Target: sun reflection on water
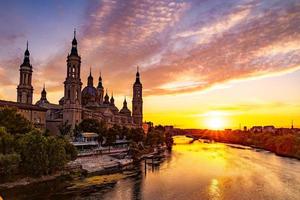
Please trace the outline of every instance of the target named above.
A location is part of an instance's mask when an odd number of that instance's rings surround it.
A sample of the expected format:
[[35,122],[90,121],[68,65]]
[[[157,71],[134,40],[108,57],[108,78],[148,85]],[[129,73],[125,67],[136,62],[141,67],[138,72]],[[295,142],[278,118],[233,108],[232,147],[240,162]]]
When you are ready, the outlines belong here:
[[212,179],[211,183],[209,187],[209,196],[211,200],[217,200],[222,199],[219,197],[221,197],[220,193],[219,182],[217,179]]

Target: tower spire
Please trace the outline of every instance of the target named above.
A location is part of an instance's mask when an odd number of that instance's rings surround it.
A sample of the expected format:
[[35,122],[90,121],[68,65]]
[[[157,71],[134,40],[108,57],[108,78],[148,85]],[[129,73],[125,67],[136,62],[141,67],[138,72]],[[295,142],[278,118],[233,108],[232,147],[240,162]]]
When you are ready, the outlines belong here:
[[135,82],[133,86],[133,93],[132,106],[133,112],[132,110],[132,115],[134,124],[138,127],[140,127],[142,126],[143,116],[143,107],[142,90],[142,85],[140,80],[139,67],[138,65],[137,67],[136,78]]
[[71,54],[69,55],[74,55],[78,56],[77,47],[76,33],[76,29],[74,27],[74,37],[72,41],[72,45]]
[[88,77],[88,86],[93,86],[93,79],[91,70],[91,66],[90,68],[90,73]]
[[140,84],[140,77],[139,70],[139,66],[137,66],[136,79],[135,83],[138,84]]

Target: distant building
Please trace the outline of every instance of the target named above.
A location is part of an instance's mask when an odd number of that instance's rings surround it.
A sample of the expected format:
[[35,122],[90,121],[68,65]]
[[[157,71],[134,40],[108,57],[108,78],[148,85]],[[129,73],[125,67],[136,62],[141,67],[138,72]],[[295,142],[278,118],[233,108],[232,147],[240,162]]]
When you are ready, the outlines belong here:
[[251,133],[261,133],[263,129],[263,127],[261,126],[253,126],[250,130]]
[[138,68],[133,86],[132,112],[128,109],[126,97],[124,100],[122,109],[120,111],[115,105],[113,94],[109,98],[107,90],[105,96],[101,73],[98,80],[98,85],[94,87],[93,77],[91,71],[87,79],[87,86],[82,89],[81,74],[81,58],[78,53],[76,35],[74,30],[74,37],[72,43],[71,51],[67,57],[66,78],[64,82],[64,96],[59,100],[59,104],[50,103],[47,99],[47,93],[44,85],[40,99],[34,106],[32,103],[33,96],[32,75],[32,66],[30,63],[30,54],[28,48],[28,42],[24,55],[24,60],[20,67],[20,80],[17,89],[17,102],[0,101],[0,106],[16,107],[21,114],[36,125],[48,129],[53,133],[58,133],[58,126],[66,122],[72,125],[72,129],[84,119],[88,118],[92,118],[106,123],[108,127],[115,125],[125,126],[129,128],[142,128],[143,124],[143,108],[142,85]]
[[175,126],[169,125],[165,126],[164,127],[166,132],[170,132],[173,131],[174,127]]
[[276,132],[276,128],[274,126],[270,125],[271,126],[264,126],[262,130],[263,133],[275,133]]

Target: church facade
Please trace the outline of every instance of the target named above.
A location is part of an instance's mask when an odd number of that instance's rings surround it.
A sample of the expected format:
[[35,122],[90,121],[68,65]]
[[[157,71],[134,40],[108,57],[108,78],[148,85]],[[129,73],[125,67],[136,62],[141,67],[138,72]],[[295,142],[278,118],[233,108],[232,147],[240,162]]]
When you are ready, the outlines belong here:
[[64,83],[64,96],[60,99],[58,104],[50,103],[47,99],[47,93],[45,87],[43,89],[41,93],[41,98],[34,105],[32,104],[33,96],[32,76],[33,72],[29,57],[30,55],[28,48],[28,43],[24,56],[24,60],[20,67],[20,81],[17,90],[17,102],[14,103],[15,107],[23,107],[20,105],[29,105],[44,112],[45,124],[45,128],[49,129],[54,134],[58,133],[58,126],[64,123],[72,124],[72,129],[84,119],[91,118],[101,121],[104,121],[109,128],[114,125],[125,126],[129,128],[142,128],[143,116],[142,84],[140,78],[139,70],[137,70],[135,81],[133,85],[132,112],[129,110],[126,98],[124,99],[123,106],[120,110],[116,107],[113,95],[109,97],[108,92],[104,90],[101,74],[98,79],[98,83],[94,86],[94,80],[91,71],[87,79],[87,85],[82,89],[83,85],[81,78],[81,58],[78,52],[76,34],[74,30],[74,37],[72,43],[71,52],[67,55],[66,76]]

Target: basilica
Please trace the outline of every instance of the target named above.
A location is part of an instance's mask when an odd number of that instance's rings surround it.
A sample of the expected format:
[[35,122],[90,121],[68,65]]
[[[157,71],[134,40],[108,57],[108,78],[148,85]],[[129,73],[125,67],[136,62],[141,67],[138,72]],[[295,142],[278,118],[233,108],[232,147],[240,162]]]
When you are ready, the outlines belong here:
[[133,83],[132,112],[129,110],[126,97],[124,100],[123,106],[120,110],[116,107],[113,95],[109,97],[108,92],[104,90],[101,73],[96,84],[94,84],[94,79],[91,72],[87,78],[87,85],[82,89],[83,85],[81,78],[81,58],[78,52],[76,34],[74,30],[74,37],[72,41],[72,45],[71,50],[67,57],[66,72],[66,77],[64,83],[64,94],[57,104],[50,103],[47,99],[47,93],[45,87],[42,90],[40,99],[33,105],[33,94],[32,77],[33,73],[32,66],[30,62],[30,54],[28,48],[28,43],[24,56],[24,60],[20,67],[20,80],[17,89],[17,102],[13,102],[0,100],[0,107],[7,106],[12,107],[16,107],[21,114],[31,121],[38,127],[45,128],[54,133],[58,133],[58,126],[64,123],[71,124],[73,128],[84,119],[88,118],[92,118],[106,123],[108,127],[114,126],[114,124],[131,128],[141,128],[143,120],[143,111],[142,84],[140,78],[139,70],[137,70],[134,85]]

